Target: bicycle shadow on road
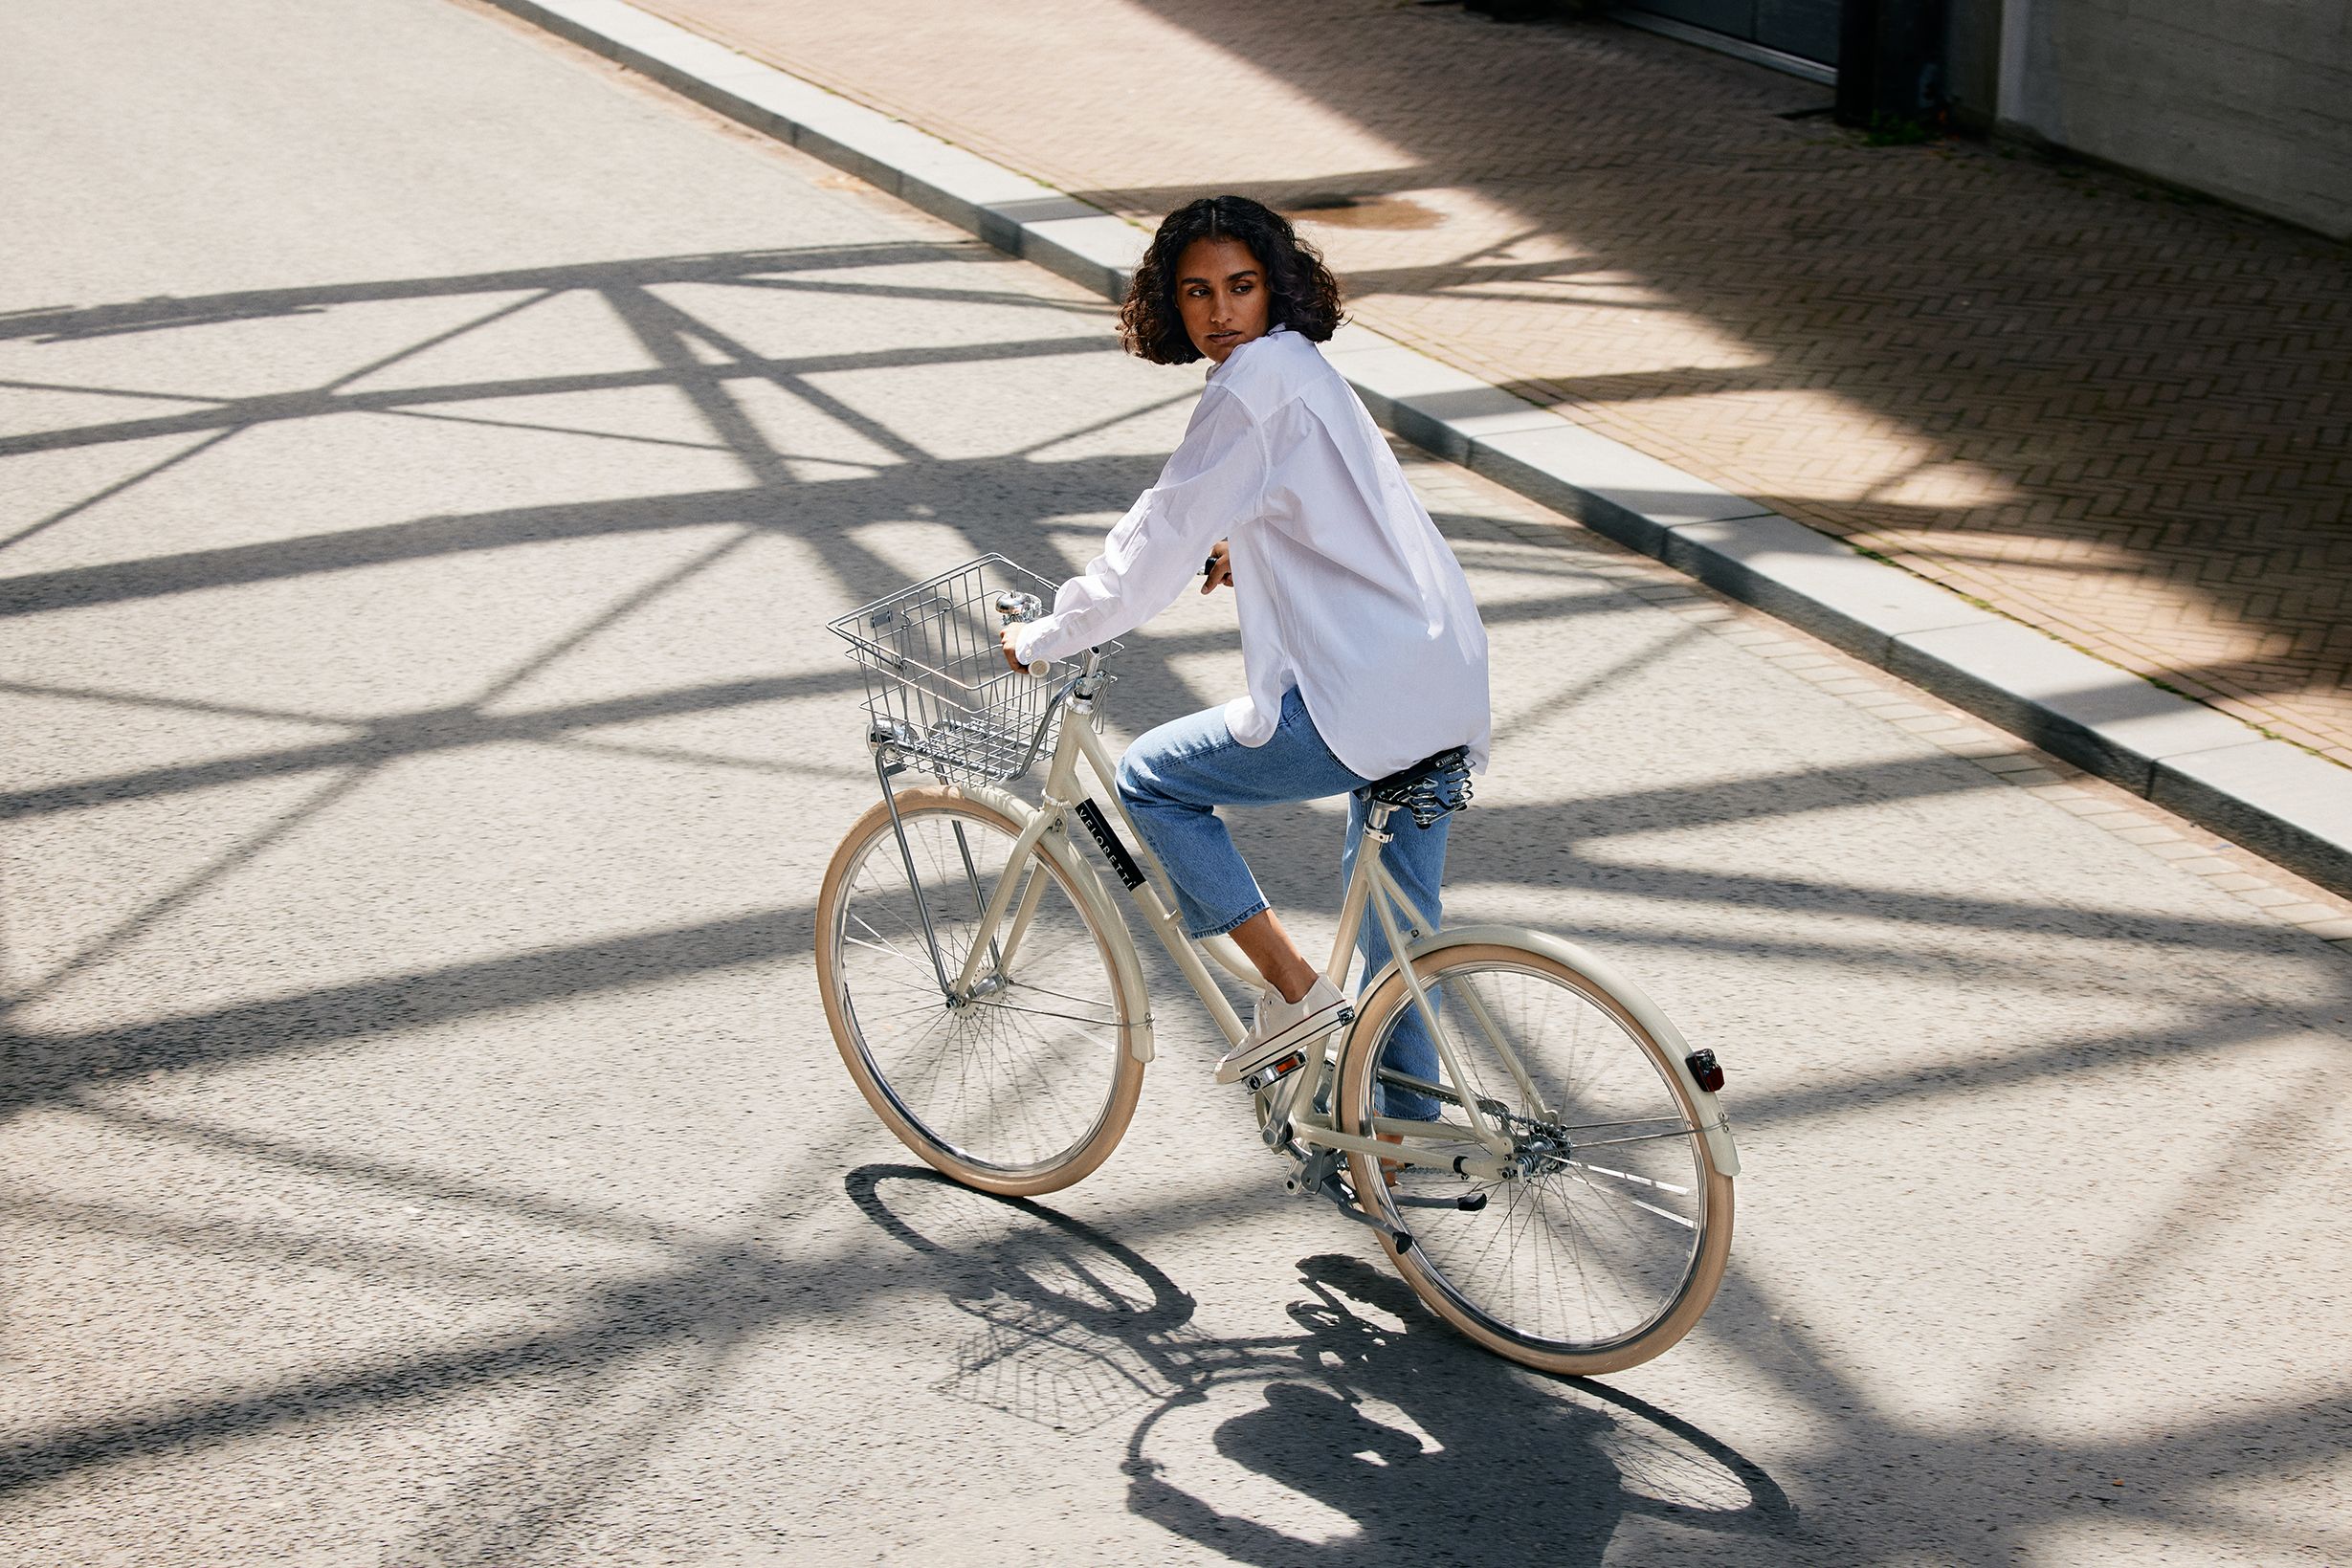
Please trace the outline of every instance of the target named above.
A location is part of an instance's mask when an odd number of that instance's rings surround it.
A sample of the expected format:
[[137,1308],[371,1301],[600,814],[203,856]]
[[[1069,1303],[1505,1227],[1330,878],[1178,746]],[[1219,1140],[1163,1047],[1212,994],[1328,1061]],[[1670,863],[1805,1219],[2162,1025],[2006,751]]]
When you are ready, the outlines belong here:
[[850,1173],[845,1186],[859,1210],[919,1255],[973,1331],[945,1353],[937,1391],[1071,1434],[1129,1421],[1123,1462],[1130,1513],[1240,1563],[1352,1565],[1391,1551],[1432,1562],[1596,1564],[1631,1516],[1711,1534],[1782,1535],[1796,1520],[1783,1490],[1761,1468],[1697,1427],[1600,1382],[1530,1374],[1469,1345],[1422,1307],[1395,1276],[1356,1256],[1322,1252],[1298,1261],[1292,1335],[1218,1336],[1197,1327],[1195,1299],[1129,1246],[1034,1201],[988,1197],[917,1166],[870,1165]]

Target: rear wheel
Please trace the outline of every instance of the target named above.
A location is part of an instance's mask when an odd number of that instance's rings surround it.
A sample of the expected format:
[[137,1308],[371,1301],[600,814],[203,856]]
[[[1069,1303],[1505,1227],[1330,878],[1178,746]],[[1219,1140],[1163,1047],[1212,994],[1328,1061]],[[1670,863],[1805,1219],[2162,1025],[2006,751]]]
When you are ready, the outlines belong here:
[[947,786],[899,792],[897,808],[923,899],[919,909],[887,806],[878,803],[849,832],[826,872],[817,907],[817,947],[827,1018],[849,1071],[877,1115],[914,1152],[943,1173],[981,1190],[1020,1197],[1071,1185],[1101,1163],[1121,1137],[1136,1106],[1144,1067],[1128,1049],[1130,1032],[1147,1014],[1121,979],[1113,945],[1117,917],[1086,866],[1066,867],[1039,849],[1016,866],[1018,891],[980,966],[973,996],[952,1004],[942,986],[924,932],[924,914],[951,984],[972,949],[987,900],[1006,872],[1021,826],[1005,807]]
[[[1352,1181],[1367,1209],[1411,1234],[1408,1248],[1383,1237],[1395,1267],[1426,1303],[1474,1338],[1512,1359],[1549,1371],[1592,1375],[1650,1360],[1679,1340],[1706,1310],[1721,1278],[1732,1236],[1733,1182],[1708,1161],[1694,1100],[1665,1050],[1606,985],[1547,954],[1501,944],[1462,944],[1416,961],[1413,971],[1431,1000],[1462,1081],[1432,1066],[1409,1075],[1396,1065],[1415,1055],[1409,1045],[1380,1065],[1401,1030],[1424,1028],[1401,974],[1391,974],[1361,1006],[1339,1071],[1337,1111],[1342,1132],[1372,1132],[1376,1088],[1437,1111],[1413,1152],[1486,1158],[1466,1108],[1474,1105],[1507,1133],[1520,1175],[1506,1182],[1454,1174],[1441,1166],[1406,1166],[1392,1189],[1365,1156],[1350,1155]],[[1483,1208],[1400,1206],[1398,1196],[1472,1198],[1483,1194]]]

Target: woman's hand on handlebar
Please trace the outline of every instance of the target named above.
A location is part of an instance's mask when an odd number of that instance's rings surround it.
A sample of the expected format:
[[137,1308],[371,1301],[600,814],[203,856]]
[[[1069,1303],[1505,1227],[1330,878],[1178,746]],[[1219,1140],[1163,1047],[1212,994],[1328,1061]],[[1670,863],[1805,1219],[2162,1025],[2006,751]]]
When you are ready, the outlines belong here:
[[1016,638],[1026,623],[1015,622],[1005,625],[1000,635],[1000,649],[1009,667],[1016,673],[1030,674],[1028,667],[1019,659],[1016,650]]
[[1231,587],[1233,582],[1230,555],[1230,541],[1220,541],[1213,548],[1204,565],[1204,581],[1200,591],[1205,596],[1220,586]]

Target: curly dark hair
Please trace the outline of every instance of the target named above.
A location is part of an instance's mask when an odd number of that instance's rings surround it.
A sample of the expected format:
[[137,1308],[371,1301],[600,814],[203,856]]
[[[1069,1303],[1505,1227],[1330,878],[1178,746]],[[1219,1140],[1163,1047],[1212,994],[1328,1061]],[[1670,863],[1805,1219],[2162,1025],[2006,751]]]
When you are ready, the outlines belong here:
[[1153,364],[1183,364],[1203,358],[1184,326],[1176,297],[1176,270],[1187,246],[1203,238],[1238,240],[1250,250],[1264,272],[1269,296],[1269,327],[1280,323],[1317,342],[1327,341],[1344,319],[1339,284],[1313,245],[1299,238],[1288,219],[1249,197],[1229,194],[1200,198],[1169,214],[1160,226],[1134,275],[1121,312],[1121,334],[1124,348]]

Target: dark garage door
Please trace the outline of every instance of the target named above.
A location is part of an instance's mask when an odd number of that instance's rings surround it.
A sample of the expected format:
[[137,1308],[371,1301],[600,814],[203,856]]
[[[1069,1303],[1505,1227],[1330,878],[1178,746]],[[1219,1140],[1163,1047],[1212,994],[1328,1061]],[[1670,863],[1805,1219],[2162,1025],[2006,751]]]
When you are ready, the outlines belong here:
[[1837,63],[1840,0],[1628,0],[1629,9],[1650,12],[1828,65]]

